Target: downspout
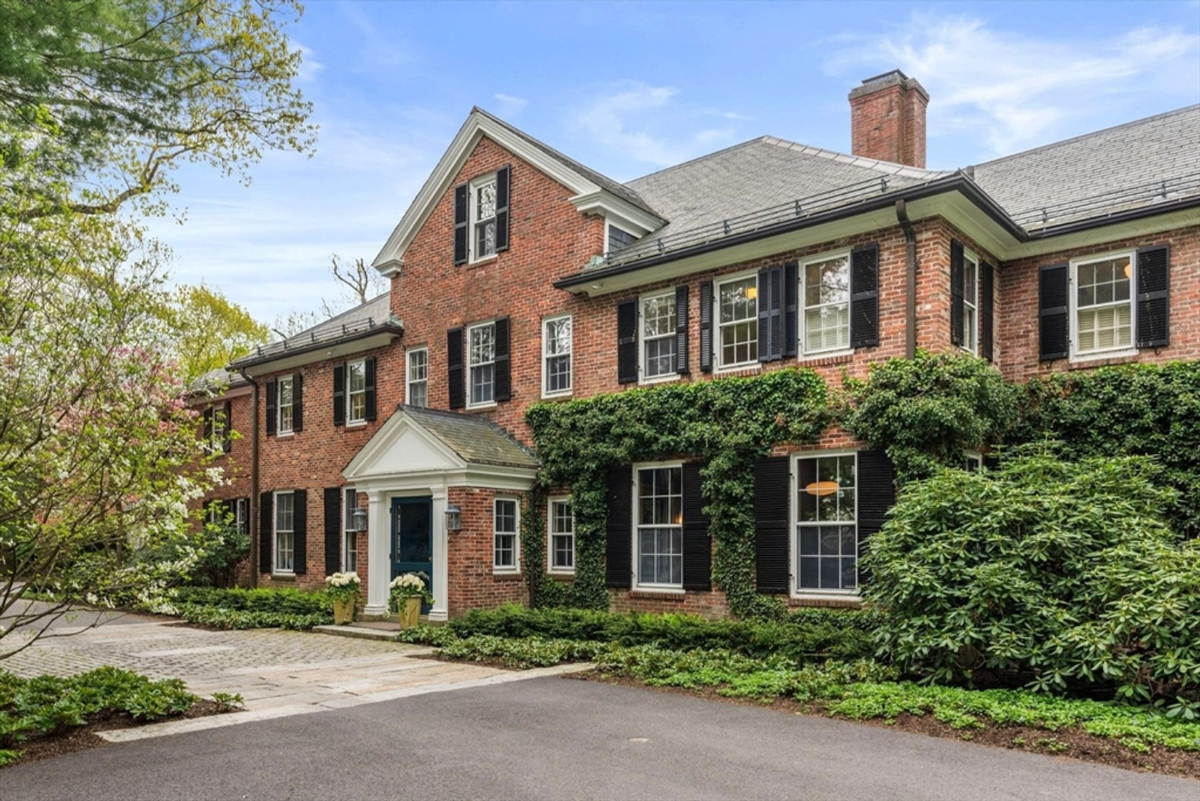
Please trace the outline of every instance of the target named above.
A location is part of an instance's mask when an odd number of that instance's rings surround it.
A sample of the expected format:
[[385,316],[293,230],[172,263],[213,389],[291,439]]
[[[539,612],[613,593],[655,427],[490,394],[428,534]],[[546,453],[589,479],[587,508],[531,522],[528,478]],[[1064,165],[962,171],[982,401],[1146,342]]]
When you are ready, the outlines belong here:
[[913,359],[916,353],[917,333],[917,318],[916,314],[917,294],[917,255],[915,230],[907,214],[905,199],[898,199],[895,205],[897,219],[904,233],[906,244],[906,358]]
[[259,577],[259,566],[260,562],[258,553],[260,538],[259,528],[261,516],[258,506],[259,500],[259,386],[242,368],[237,371],[252,387],[251,469],[251,496],[249,500],[250,518],[248,527],[250,532],[250,579],[252,588],[257,588]]

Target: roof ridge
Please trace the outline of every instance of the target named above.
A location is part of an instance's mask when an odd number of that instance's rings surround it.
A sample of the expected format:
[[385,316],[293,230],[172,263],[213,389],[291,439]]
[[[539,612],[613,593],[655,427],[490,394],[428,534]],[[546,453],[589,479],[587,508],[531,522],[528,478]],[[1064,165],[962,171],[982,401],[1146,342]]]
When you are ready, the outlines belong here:
[[975,165],[977,167],[994,165],[1005,160],[1027,155],[1087,139],[1105,133],[1181,114],[1189,111],[1200,110],[1200,103],[1191,105],[1133,120],[1042,145],[1032,148],[1003,156]]
[[631,179],[623,185],[627,187],[631,183],[643,180],[650,177],[655,176],[704,160],[708,158],[759,142],[769,139],[769,135],[762,135],[745,141],[731,145],[716,151],[696,157],[680,163],[668,166],[644,175]]
[[849,154],[796,142],[773,136],[764,136],[763,141],[788,149],[798,150],[806,155],[824,158],[859,167],[871,169],[891,175],[899,174],[918,178],[939,177],[954,171],[935,170]]

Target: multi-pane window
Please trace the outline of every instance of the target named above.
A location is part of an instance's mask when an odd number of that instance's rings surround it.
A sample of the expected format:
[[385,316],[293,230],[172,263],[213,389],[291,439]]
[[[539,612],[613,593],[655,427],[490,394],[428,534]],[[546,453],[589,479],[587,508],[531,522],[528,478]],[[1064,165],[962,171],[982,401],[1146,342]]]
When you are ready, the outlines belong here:
[[471,184],[471,207],[473,235],[472,261],[488,257],[496,253],[496,239],[497,223],[496,218],[497,182],[495,174],[477,180]]
[[357,535],[356,524],[354,520],[354,512],[358,508],[357,491],[353,488],[344,488],[343,493],[343,526],[344,536],[343,569],[347,572],[357,572]]
[[853,591],[857,589],[856,455],[825,455],[799,458],[797,464],[797,590],[802,591]]
[[575,567],[574,526],[573,507],[568,499],[551,499],[549,503],[548,523],[549,527],[549,551],[551,572],[574,572]]
[[682,466],[644,468],[637,470],[636,547],[637,584],[641,586],[682,587],[683,536],[682,531]]
[[619,250],[632,244],[637,239],[634,235],[610,224],[608,227],[608,235],[607,252],[610,253]]
[[1076,353],[1085,354],[1133,347],[1132,332],[1133,308],[1131,294],[1133,275],[1133,262],[1132,253],[1076,264],[1076,348]]
[[964,251],[963,264],[963,306],[961,340],[963,348],[973,353],[978,353],[978,259],[972,254]]
[[569,394],[572,390],[572,353],[573,347],[572,336],[573,324],[570,315],[546,320],[543,325],[543,360],[544,382],[543,392],[546,396]]
[[293,428],[294,396],[294,379],[291,375],[279,379],[277,385],[277,433],[282,434],[292,433]]
[[249,498],[239,498],[235,500],[234,513],[234,525],[238,533],[243,534],[249,533]]
[[756,362],[758,358],[757,277],[752,275],[720,283],[717,287],[717,318],[719,330],[717,341],[718,366],[723,368],[746,365]]
[[486,405],[494,402],[495,366],[495,323],[486,323],[469,328],[469,366],[470,406]]
[[364,360],[348,363],[346,374],[346,388],[347,422],[352,424],[366,421],[366,364]]
[[409,405],[425,408],[428,404],[428,351],[425,347],[408,351],[407,390],[406,400]]
[[646,380],[677,375],[676,296],[674,290],[665,293],[643,298],[641,302],[641,336],[642,378]]
[[290,492],[281,492],[274,495],[275,533],[275,548],[274,571],[287,573],[294,572],[294,495]]
[[806,355],[848,349],[850,345],[850,313],[849,309],[850,293],[849,281],[850,273],[850,254],[835,255],[804,263],[802,274],[802,295],[804,299],[802,352]]
[[516,571],[518,564],[518,505],[515,499],[496,499],[494,503],[494,570],[499,571]]

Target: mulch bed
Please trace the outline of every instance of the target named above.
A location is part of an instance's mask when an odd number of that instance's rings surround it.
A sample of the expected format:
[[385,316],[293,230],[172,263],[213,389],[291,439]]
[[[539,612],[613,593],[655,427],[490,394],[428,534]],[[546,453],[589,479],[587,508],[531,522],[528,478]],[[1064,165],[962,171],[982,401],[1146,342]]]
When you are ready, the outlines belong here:
[[[871,719],[852,722],[1021,751],[1076,759],[1131,770],[1200,779],[1200,753],[1172,750],[1152,745],[1150,753],[1141,753],[1110,738],[1099,737],[1077,729],[1061,729],[1055,732],[1029,727],[996,725],[984,720],[984,728],[956,729],[930,716],[917,716],[904,713],[893,722]],[[663,692],[690,695],[728,703],[752,706],[788,713],[827,717],[820,703],[803,703],[788,699],[777,699],[766,703],[744,698],[730,698],[718,694],[714,688],[691,689],[671,687],[649,686],[636,679],[604,675],[595,670],[566,675],[561,678],[596,681],[615,685],[636,687]]]
[[110,745],[110,742],[98,736],[97,732],[131,728],[165,721],[197,718],[240,711],[236,709],[224,709],[213,701],[201,699],[190,709],[182,714],[153,721],[140,721],[123,712],[110,712],[99,715],[86,725],[53,735],[28,740],[20,744],[14,749],[22,752],[20,757],[7,765],[0,766],[0,770],[27,763],[88,749]]

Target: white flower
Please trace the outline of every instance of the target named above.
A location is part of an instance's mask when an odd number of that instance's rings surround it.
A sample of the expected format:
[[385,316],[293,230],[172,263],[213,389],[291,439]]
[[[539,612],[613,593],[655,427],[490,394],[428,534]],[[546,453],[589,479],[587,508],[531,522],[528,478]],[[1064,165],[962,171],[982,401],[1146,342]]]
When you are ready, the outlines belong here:
[[410,587],[419,590],[423,590],[425,586],[425,582],[418,576],[412,573],[407,573],[393,579],[390,585],[393,589],[406,587]]

